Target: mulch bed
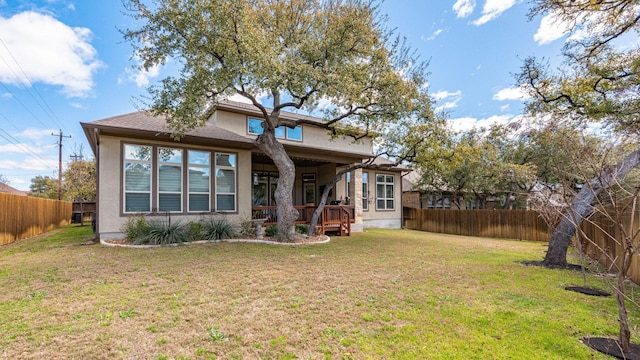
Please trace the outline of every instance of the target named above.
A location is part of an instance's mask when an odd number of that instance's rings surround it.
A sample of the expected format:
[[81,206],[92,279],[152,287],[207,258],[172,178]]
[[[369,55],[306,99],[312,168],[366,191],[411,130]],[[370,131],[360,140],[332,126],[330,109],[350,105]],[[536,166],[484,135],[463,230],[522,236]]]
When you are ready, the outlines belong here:
[[[324,235],[310,236],[297,234],[292,241],[287,242],[279,241],[274,237],[268,237],[266,236],[261,239],[256,239],[255,237],[247,238],[239,238],[219,240],[203,241],[185,242],[181,244],[194,244],[206,242],[242,242],[261,243],[275,245],[306,245],[321,244],[329,241],[328,237]],[[134,245],[132,241],[128,239],[108,239],[102,241],[105,245],[128,247],[138,247],[143,248],[154,247],[158,247],[161,245]],[[180,244],[170,244],[174,246]]]
[[640,345],[632,344],[630,346],[630,351],[623,353],[621,348],[617,339],[596,337],[592,338],[582,338],[583,343],[593,349],[605,354],[613,356],[619,359],[634,360],[640,360]]
[[568,270],[581,271],[582,267],[580,265],[572,264],[568,264],[565,266],[548,266],[543,263],[543,261],[520,261],[521,264],[528,266],[534,266],[545,267],[551,269],[563,269]]

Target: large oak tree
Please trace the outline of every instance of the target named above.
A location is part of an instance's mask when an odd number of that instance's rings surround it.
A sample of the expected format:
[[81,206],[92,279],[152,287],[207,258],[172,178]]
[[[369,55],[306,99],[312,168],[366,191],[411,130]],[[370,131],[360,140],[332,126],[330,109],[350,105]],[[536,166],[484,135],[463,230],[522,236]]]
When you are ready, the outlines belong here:
[[[153,114],[164,116],[177,136],[206,122],[220,98],[239,95],[247,99],[262,112],[264,132],[255,139],[256,146],[272,159],[279,172],[279,176],[275,198],[278,208],[278,237],[289,240],[294,234],[294,222],[298,216],[292,201],[295,170],[293,162],[275,136],[274,130],[280,126],[293,127],[303,124],[304,120],[293,121],[280,118],[281,111],[292,110],[317,111],[317,102],[332,104],[324,110],[324,123],[320,125],[335,135],[347,134],[355,137],[378,132],[415,113],[416,108],[431,107],[425,84],[425,64],[386,28],[375,0],[176,0],[158,1],[126,0],[127,7],[141,26],[125,31],[125,38],[134,45],[135,53],[147,69],[172,61],[182,66],[178,75],[165,77],[159,85],[150,88],[149,108]],[[270,102],[266,107],[260,99],[266,95]]]
[[[551,69],[549,65],[535,58],[526,59],[519,75],[520,84],[525,85],[532,97],[528,104],[529,113],[542,114],[556,121],[560,119],[583,123],[587,121],[595,121],[618,132],[637,137],[640,133],[640,49],[637,42],[638,31],[640,27],[640,7],[635,0],[600,1],[580,0],[534,0],[530,16],[545,15],[553,16],[557,24],[563,24],[571,35],[563,49],[564,63],[557,69]],[[566,266],[566,252],[573,236],[585,217],[592,213],[593,200],[604,190],[623,179],[632,169],[640,164],[640,151],[637,147],[619,162],[608,167],[589,181],[575,197],[570,208],[554,231],[544,263],[548,266]]]

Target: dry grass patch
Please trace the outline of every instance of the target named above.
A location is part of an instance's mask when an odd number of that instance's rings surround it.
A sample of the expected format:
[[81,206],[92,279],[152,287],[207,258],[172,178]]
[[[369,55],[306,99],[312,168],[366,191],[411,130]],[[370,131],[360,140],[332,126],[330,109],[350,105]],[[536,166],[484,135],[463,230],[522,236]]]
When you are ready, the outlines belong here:
[[[79,245],[91,236],[88,227],[73,226],[0,248],[0,358],[13,359],[68,358],[125,359],[246,359],[421,358],[440,359],[465,358],[584,358],[605,359],[577,341],[585,335],[612,335],[617,329],[613,299],[591,298],[563,290],[564,286],[581,282],[579,273],[522,266],[518,261],[541,259],[545,244],[451,236],[408,231],[374,230],[349,237],[334,237],[329,244],[290,248],[257,244],[223,243],[152,249],[132,249]],[[590,277],[591,285],[605,287],[600,278]]]

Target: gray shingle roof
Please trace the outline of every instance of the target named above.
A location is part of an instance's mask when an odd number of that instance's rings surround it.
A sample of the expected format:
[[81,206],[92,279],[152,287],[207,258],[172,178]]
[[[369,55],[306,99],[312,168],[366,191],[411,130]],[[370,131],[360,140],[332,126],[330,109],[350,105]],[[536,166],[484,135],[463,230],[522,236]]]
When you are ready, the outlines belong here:
[[[143,111],[131,113],[107,118],[87,123],[81,123],[86,135],[95,154],[95,138],[92,133],[95,128],[102,133],[123,136],[142,137],[151,137],[165,140],[171,137],[172,131],[167,126],[165,118],[151,115],[149,112]],[[239,148],[249,149],[253,147],[253,140],[230,131],[216,126],[211,123],[207,124],[190,131],[181,140],[181,142],[190,143],[204,142],[214,140],[222,143],[226,145],[232,145]]]

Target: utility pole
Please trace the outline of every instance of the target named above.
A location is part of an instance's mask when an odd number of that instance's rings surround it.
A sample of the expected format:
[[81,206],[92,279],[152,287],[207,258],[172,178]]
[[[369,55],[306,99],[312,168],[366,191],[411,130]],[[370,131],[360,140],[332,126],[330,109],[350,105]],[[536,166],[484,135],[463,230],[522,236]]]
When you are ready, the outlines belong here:
[[51,133],[52,136],[56,136],[59,137],[58,146],[59,144],[59,164],[58,185],[58,200],[61,200],[62,194],[62,144],[63,138],[71,138],[70,134],[69,136],[64,136],[62,131],[60,128],[59,134],[57,134]]

